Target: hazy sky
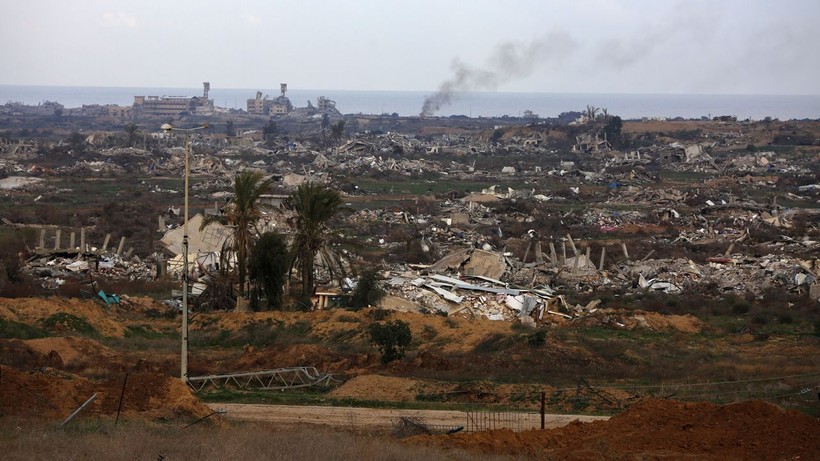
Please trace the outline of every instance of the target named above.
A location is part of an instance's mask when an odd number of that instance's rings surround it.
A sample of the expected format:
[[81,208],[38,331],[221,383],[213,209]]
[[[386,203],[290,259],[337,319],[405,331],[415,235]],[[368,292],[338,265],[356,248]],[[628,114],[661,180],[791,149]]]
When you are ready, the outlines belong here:
[[429,0],[232,0],[132,0],[0,0],[0,84],[165,87],[197,88],[207,79],[214,88],[276,88],[281,81],[293,88],[339,90],[435,90],[439,88],[530,92],[820,94],[820,1],[816,0],[630,0],[473,0],[467,1]]

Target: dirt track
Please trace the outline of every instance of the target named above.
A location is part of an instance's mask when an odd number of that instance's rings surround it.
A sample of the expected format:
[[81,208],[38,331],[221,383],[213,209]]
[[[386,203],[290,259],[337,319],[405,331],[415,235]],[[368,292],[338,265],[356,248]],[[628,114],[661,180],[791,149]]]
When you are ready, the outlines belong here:
[[[376,409],[349,407],[315,406],[302,406],[212,403],[209,406],[216,411],[226,410],[228,419],[271,422],[286,425],[312,424],[357,430],[389,430],[401,417],[412,418],[430,427],[441,428],[452,428],[460,426],[467,426],[468,413],[460,411],[390,409]],[[546,428],[562,427],[576,420],[583,422],[608,419],[608,417],[572,415],[546,415]],[[533,428],[540,428],[540,414],[521,413],[522,418]]]

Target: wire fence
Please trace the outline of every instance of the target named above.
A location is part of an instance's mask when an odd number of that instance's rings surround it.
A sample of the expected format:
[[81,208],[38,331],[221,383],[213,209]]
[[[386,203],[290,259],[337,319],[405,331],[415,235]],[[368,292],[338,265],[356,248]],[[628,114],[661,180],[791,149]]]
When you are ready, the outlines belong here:
[[540,424],[541,418],[539,413],[507,412],[475,411],[466,412],[467,418],[466,431],[471,432],[502,429],[508,429],[517,432],[532,429],[540,428]]

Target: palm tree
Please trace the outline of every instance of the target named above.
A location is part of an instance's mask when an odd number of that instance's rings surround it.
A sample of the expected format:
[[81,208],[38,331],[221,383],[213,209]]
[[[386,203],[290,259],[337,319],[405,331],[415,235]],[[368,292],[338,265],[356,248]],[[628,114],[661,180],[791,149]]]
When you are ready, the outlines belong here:
[[589,122],[594,122],[600,109],[595,107],[591,105],[587,105],[586,108],[585,113],[586,117]]
[[302,296],[311,296],[315,288],[314,262],[318,254],[326,266],[332,271],[340,269],[339,259],[331,250],[329,243],[332,232],[328,226],[328,222],[335,214],[342,204],[342,199],[338,192],[323,185],[311,183],[303,183],[291,196],[291,202],[296,214],[295,234],[293,238],[291,268],[298,267],[302,281]]
[[263,180],[263,173],[256,171],[244,170],[235,175],[233,201],[226,206],[222,215],[210,215],[205,217],[201,226],[201,230],[213,223],[217,222],[232,228],[232,236],[226,244],[227,248],[236,253],[236,261],[240,287],[240,294],[244,294],[244,287],[247,271],[247,261],[255,239],[260,234],[256,226],[262,215],[257,205],[260,196],[270,189],[271,179]]

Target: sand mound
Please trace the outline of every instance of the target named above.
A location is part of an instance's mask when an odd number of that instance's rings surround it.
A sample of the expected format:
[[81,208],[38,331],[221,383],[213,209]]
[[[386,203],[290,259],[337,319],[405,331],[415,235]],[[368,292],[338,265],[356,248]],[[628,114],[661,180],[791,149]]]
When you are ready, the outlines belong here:
[[794,411],[784,410],[774,405],[759,401],[750,401],[722,406],[708,403],[697,403],[662,400],[647,400],[636,404],[623,413],[608,420],[589,423],[576,422],[562,428],[542,431],[527,431],[519,433],[503,430],[447,436],[422,436],[410,439],[412,443],[418,443],[454,447],[486,453],[511,454],[543,459],[548,458],[575,460],[598,459],[711,459],[730,460],[816,459],[820,451],[820,420]]
[[[120,338],[124,336],[125,328],[115,317],[110,310],[108,311],[95,301],[70,298],[49,297],[51,298],[0,298],[0,316],[7,319],[29,324],[36,325],[56,314],[70,314],[84,320],[100,334],[104,336]],[[61,325],[65,327],[64,323],[59,323],[54,326],[59,329]]]
[[42,356],[47,356],[53,351],[57,353],[65,366],[71,368],[94,363],[98,364],[112,362],[119,356],[116,352],[94,340],[85,338],[68,336],[69,337],[56,337],[28,340],[24,340],[23,343]]
[[418,383],[416,380],[405,378],[392,377],[377,375],[361,375],[353,378],[329,394],[334,397],[387,401],[410,401],[415,400]]
[[35,418],[52,419],[65,418],[94,393],[90,391],[90,385],[87,380],[54,370],[32,373],[20,372],[10,367],[0,366],[0,415],[7,416],[19,416]]
[[103,370],[124,368],[122,357],[115,351],[91,339],[79,337],[55,337],[27,340],[0,340],[0,363],[20,369],[30,370],[45,367],[49,367],[78,373],[94,375]]
[[157,372],[142,372],[128,375],[127,380],[124,375],[120,378],[112,378],[97,386],[101,398],[99,404],[95,410],[99,413],[109,415],[116,413],[123,385],[125,381],[125,393],[123,397],[123,411],[127,414],[135,414],[145,417],[161,419],[173,419],[177,417],[195,417],[200,418],[209,415],[212,411],[197,399],[192,393],[191,389],[178,378],[172,378]]
[[99,383],[95,383],[78,376],[54,370],[33,373],[21,372],[7,366],[0,366],[0,415],[18,416],[31,418],[58,419],[66,418],[70,413],[94,394],[98,394],[97,399],[84,411],[83,415],[115,415],[122,395],[122,414],[153,419],[200,418],[209,415],[212,411],[197,399],[188,387],[178,379],[154,372],[141,372],[128,375],[124,395],[122,391],[125,375]]

